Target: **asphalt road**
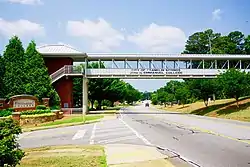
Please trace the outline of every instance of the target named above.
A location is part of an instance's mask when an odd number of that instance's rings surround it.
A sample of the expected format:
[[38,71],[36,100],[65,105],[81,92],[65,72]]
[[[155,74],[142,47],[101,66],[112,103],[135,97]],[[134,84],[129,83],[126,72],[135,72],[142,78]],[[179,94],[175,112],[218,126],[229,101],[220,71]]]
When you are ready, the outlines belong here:
[[170,112],[164,112],[142,106],[138,106],[123,110],[117,119],[106,120],[93,124],[83,125],[71,127],[52,129],[23,133],[19,138],[20,147],[26,148],[53,145],[78,144],[109,144],[113,143],[147,145],[155,146],[161,149],[163,153],[177,155],[195,166],[210,167],[250,167],[250,123],[246,123],[235,121],[209,118]]

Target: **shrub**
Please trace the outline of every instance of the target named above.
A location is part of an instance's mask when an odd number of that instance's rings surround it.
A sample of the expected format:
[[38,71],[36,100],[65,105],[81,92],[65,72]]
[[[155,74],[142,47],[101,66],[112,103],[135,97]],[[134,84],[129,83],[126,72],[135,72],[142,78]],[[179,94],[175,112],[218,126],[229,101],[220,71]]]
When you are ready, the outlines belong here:
[[24,152],[19,148],[19,144],[17,142],[16,136],[21,133],[21,128],[16,121],[15,121],[11,119],[3,119],[5,120],[0,120],[0,165],[1,167],[6,166],[16,166],[24,156]]
[[37,118],[47,116],[51,116],[56,114],[54,113],[45,113],[43,114],[29,115],[21,115],[21,118]]
[[52,110],[59,110],[60,108],[60,106],[56,105],[52,106],[49,108]]
[[40,114],[51,113],[51,110],[49,109],[45,109],[47,110],[35,110],[25,111],[21,112],[21,115],[33,115]]
[[46,106],[44,105],[38,105],[36,108],[36,110],[45,110],[46,108]]
[[9,108],[5,110],[7,110],[13,112],[14,112],[14,109],[13,108]]
[[12,114],[12,111],[11,111],[7,109],[3,109],[5,110],[0,110],[0,117],[4,117],[8,116]]

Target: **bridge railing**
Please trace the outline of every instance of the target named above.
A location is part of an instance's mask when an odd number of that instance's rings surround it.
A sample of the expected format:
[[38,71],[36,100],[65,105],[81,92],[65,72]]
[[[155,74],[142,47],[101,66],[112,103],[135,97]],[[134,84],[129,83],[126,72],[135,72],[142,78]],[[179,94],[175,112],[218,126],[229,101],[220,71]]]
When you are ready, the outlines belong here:
[[50,76],[52,80],[52,83],[59,79],[65,75],[70,74],[82,74],[84,70],[82,67],[71,65],[65,65],[65,66],[61,68],[52,74]]
[[52,74],[50,76],[52,80],[52,83],[63,76],[65,73],[65,66],[61,68]]

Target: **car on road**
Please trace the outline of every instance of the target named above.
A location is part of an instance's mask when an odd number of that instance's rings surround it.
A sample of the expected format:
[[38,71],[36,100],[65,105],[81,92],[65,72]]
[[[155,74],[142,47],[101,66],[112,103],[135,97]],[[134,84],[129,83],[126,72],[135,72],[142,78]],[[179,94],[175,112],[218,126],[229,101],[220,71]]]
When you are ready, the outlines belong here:
[[145,103],[145,107],[149,107],[149,103]]

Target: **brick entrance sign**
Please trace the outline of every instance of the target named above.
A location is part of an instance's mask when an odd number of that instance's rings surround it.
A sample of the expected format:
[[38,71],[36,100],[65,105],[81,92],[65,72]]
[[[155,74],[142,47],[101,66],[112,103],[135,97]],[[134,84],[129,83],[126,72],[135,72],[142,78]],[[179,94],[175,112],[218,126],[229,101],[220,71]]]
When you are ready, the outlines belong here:
[[3,109],[4,109],[8,108],[8,104],[6,103],[6,99],[2,98],[0,98],[0,110]]
[[34,110],[35,110],[37,105],[38,105],[38,100],[35,96],[27,95],[15,95],[17,96],[12,96],[10,99],[9,104],[9,108],[12,108],[16,111]]

